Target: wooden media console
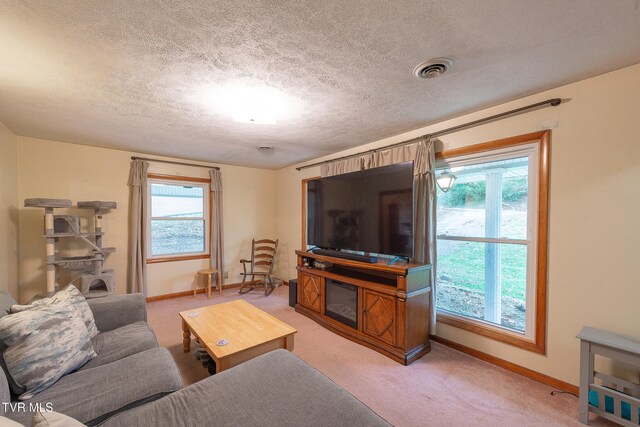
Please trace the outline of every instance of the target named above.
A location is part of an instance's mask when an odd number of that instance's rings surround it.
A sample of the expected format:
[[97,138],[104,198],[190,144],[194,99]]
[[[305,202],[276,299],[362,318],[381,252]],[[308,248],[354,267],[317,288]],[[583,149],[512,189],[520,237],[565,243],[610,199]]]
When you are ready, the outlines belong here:
[[429,328],[431,314],[430,281],[431,265],[402,262],[390,265],[385,262],[367,263],[316,254],[297,250],[297,260],[298,282],[296,311],[307,316],[328,329],[346,338],[375,350],[405,365],[411,363],[430,351]]

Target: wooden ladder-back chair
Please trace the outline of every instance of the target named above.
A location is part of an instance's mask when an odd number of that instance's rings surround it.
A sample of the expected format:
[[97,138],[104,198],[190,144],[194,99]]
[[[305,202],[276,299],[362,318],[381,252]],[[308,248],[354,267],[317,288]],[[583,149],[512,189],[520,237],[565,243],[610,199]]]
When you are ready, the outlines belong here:
[[[271,275],[273,270],[275,256],[278,244],[278,239],[275,240],[265,239],[258,240],[252,239],[252,248],[251,259],[240,259],[243,267],[243,278],[239,293],[243,294],[249,292],[255,287],[260,286],[264,286],[265,290],[265,295],[269,295],[275,287],[272,281]],[[251,282],[245,283],[247,276],[251,276]],[[256,281],[255,276],[262,277],[262,279]]]

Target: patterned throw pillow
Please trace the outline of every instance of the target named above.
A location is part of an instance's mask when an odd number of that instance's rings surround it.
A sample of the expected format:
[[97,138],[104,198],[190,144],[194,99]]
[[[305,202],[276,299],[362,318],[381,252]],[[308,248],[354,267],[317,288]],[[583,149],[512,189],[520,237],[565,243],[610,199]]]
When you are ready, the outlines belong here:
[[8,371],[18,385],[25,387],[26,391],[19,396],[19,400],[26,400],[49,387],[64,375],[79,368],[96,356],[85,324],[70,303],[56,303],[35,308],[6,316],[0,319],[0,338],[8,347],[4,352],[4,357]]
[[89,332],[90,338],[94,338],[99,332],[96,326],[93,314],[85,298],[75,286],[70,285],[65,289],[58,292],[50,298],[45,298],[35,301],[28,305],[20,305],[16,304],[11,307],[11,313],[17,313],[27,310],[31,310],[37,307],[63,302],[64,303],[70,303],[82,318]]

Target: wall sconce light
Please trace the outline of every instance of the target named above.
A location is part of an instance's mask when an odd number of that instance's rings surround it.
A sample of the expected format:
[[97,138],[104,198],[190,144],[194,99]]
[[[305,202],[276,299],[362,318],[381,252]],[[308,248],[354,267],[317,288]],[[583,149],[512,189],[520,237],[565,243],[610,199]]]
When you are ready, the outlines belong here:
[[441,190],[445,193],[449,191],[453,185],[456,179],[456,176],[450,172],[446,170],[436,177],[436,181]]

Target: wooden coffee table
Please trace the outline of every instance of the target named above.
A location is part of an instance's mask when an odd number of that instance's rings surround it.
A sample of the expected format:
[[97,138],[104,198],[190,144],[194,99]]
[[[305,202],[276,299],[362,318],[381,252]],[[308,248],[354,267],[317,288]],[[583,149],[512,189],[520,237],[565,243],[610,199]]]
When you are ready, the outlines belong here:
[[[292,351],[294,347],[294,335],[297,330],[243,300],[233,301],[181,312],[183,332],[183,352],[190,352],[191,334],[198,338],[200,342],[216,363],[216,373],[223,371],[260,355],[276,349],[283,348]],[[228,345],[218,345],[219,340],[228,339]]]

